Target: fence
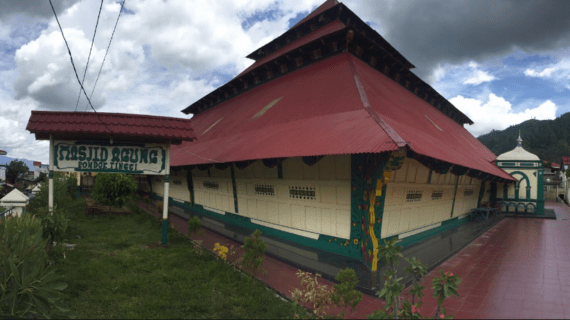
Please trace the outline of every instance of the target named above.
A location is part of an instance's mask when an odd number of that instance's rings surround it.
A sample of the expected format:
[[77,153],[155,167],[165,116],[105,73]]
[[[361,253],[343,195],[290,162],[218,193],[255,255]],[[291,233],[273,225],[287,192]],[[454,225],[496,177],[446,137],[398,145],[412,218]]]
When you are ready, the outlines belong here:
[[12,205],[11,207],[3,208],[6,209],[2,212],[0,212],[0,219],[4,219],[14,214],[14,208]]

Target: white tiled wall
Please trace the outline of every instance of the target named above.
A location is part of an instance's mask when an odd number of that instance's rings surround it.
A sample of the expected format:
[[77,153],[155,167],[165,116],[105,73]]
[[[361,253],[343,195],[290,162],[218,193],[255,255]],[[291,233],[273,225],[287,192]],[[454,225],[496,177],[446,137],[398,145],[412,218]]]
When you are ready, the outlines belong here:
[[[481,180],[471,178],[465,175],[459,177],[459,183],[452,217],[451,215],[455,185],[458,177],[449,172],[443,175],[432,173],[431,183],[428,184],[429,169],[413,159],[406,158],[401,168],[393,173],[386,190],[386,197],[382,223],[381,238],[408,232],[431,225],[436,226],[443,221],[468,213],[471,208],[476,208]],[[407,202],[406,197],[409,191],[420,191],[422,195],[421,201]],[[443,191],[441,199],[432,199],[433,191]],[[468,197],[463,193],[468,189],[472,189],[473,193]]]

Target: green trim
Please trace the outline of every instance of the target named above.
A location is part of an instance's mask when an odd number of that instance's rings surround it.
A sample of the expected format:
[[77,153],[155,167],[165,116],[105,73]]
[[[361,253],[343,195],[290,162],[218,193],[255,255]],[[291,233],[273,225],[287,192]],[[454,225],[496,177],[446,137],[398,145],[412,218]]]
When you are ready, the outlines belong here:
[[516,166],[516,163],[512,162],[500,162],[496,164],[499,166]]
[[165,175],[164,178],[164,183],[169,183],[170,178],[169,175]]
[[505,198],[501,198],[503,199],[499,199],[499,201],[503,201],[518,202],[531,202],[535,203],[539,200],[535,199],[521,199]]
[[52,170],[50,170],[48,174],[48,178],[51,179],[55,178],[54,177],[54,171]]
[[457,178],[454,191],[454,197],[453,199],[451,211],[450,218],[453,218],[454,208],[455,203],[457,194],[459,178],[459,176],[457,176]]
[[537,202],[536,213],[542,215],[544,214],[544,200],[545,202],[544,195],[544,169],[542,168],[538,170],[538,174],[537,181],[538,179],[537,194]]
[[163,219],[162,224],[162,245],[166,245],[167,244],[167,240],[168,224],[168,219]]
[[538,167],[534,165],[534,163],[521,163],[520,166],[523,167]]
[[438,227],[433,228],[420,233],[403,238],[401,242],[399,243],[402,247],[406,247],[417,243],[425,239],[447,230],[449,230],[460,226],[469,221],[469,216],[465,216],[464,218],[459,219],[459,216],[442,222],[442,224]]
[[514,172],[509,172],[510,175],[519,174],[523,176],[522,180],[517,181],[515,188],[515,198],[517,201],[520,200],[525,200],[519,198],[519,194],[520,186],[521,181],[525,180],[527,184],[526,197],[526,199],[530,199],[530,191],[532,187],[530,184],[530,181],[528,177],[524,172],[520,171],[512,171]]
[[[329,237],[324,235],[320,235],[318,240],[308,238],[261,225],[251,222],[250,218],[234,214],[227,212],[224,214],[213,212],[206,209],[201,205],[196,204],[193,206],[188,202],[169,201],[169,205],[178,207],[191,212],[200,214],[217,221],[223,223],[227,226],[237,226],[253,230],[258,229],[265,234],[280,238],[294,243],[322,250],[339,254],[344,256],[361,260],[362,259],[360,251],[353,247],[348,245],[349,239],[334,238],[338,241],[330,241]],[[159,195],[153,193],[152,198],[162,202],[163,198]]]

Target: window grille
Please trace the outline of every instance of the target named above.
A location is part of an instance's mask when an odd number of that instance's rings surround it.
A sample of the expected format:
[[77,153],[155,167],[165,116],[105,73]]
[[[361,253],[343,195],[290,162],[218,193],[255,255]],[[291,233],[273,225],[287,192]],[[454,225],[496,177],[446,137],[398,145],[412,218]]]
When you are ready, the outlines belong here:
[[474,193],[473,189],[468,189],[464,190],[464,196],[472,196]]
[[312,187],[311,187],[289,186],[289,190],[290,198],[298,199],[315,200],[316,198],[316,194],[315,189],[316,188]]
[[275,195],[274,186],[272,185],[260,185],[256,184],[255,186],[254,184],[255,189],[255,193],[256,195],[273,196]]
[[219,188],[219,184],[218,182],[208,181],[204,181],[203,184],[204,188],[209,189],[218,190]]
[[406,202],[417,202],[421,201],[422,196],[422,192],[418,190],[411,190],[410,192],[409,190],[406,196]]
[[173,180],[173,184],[176,185],[182,185],[182,181],[177,179],[178,180]]
[[435,190],[437,191],[433,191],[432,194],[431,199],[434,200],[438,200],[442,199],[443,194],[443,190]]
[[162,183],[161,178],[158,178],[158,177],[154,179],[154,181],[160,183],[161,181]]

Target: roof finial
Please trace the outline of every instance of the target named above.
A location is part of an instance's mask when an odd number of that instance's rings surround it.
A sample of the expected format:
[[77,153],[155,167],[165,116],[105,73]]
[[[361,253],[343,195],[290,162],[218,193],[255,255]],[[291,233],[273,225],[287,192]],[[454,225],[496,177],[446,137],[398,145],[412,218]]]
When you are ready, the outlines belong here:
[[522,142],[523,140],[521,138],[521,134],[519,129],[519,136],[517,140],[517,147],[522,147]]

